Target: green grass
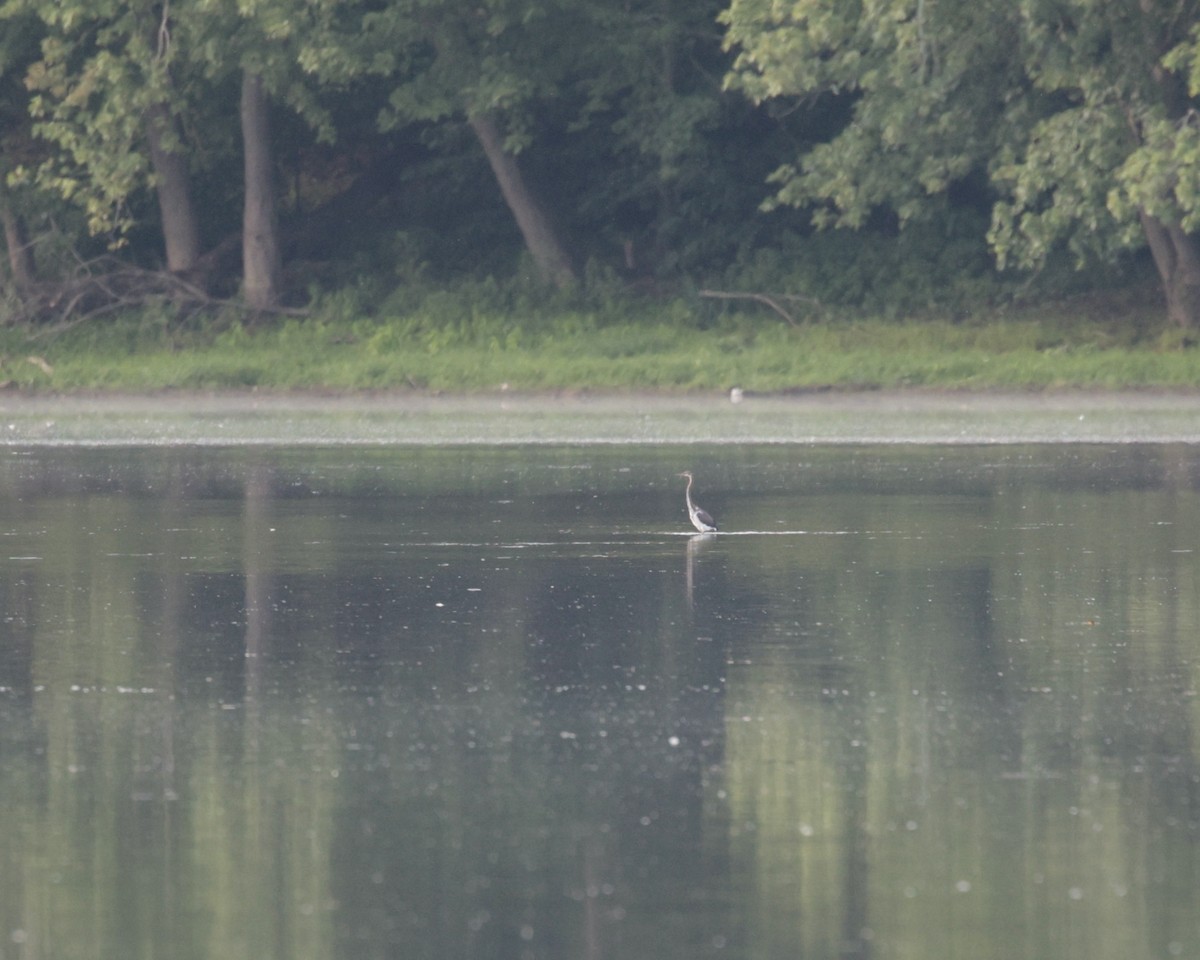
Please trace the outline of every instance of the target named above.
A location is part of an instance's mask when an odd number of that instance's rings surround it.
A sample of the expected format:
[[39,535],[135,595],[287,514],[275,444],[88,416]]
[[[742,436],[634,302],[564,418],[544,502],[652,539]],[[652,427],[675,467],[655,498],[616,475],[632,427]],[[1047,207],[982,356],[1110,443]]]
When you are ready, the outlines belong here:
[[713,313],[682,300],[636,307],[636,317],[574,309],[533,312],[524,320],[450,299],[433,309],[387,319],[316,317],[249,328],[229,320],[196,329],[148,314],[92,321],[61,332],[0,330],[0,382],[15,388],[50,391],[191,389],[350,390],[420,389],[441,391],[540,390],[576,389],[690,391],[741,388],[752,391],[916,387],[962,389],[1090,387],[1095,388],[1200,388],[1200,350],[1157,326],[1156,313],[1112,313],[1081,302],[955,322],[935,317],[901,321],[843,318],[790,326],[768,313]]

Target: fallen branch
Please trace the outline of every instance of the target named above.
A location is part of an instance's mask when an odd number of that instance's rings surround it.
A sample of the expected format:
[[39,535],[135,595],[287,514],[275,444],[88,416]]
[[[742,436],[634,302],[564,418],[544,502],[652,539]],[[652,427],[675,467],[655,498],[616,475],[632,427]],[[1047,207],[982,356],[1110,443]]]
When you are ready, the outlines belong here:
[[250,313],[269,313],[292,316],[304,316],[308,312],[300,308],[278,307],[266,310],[251,307],[237,300],[214,297],[191,279],[165,271],[148,270],[122,263],[109,256],[89,261],[79,261],[71,276],[57,281],[39,283],[22,290],[9,317],[9,323],[22,323],[40,328],[30,339],[53,337],[89,320],[122,310],[165,304],[184,312],[230,309]]
[[819,307],[820,303],[815,298],[783,294],[769,294],[758,292],[738,292],[707,290],[699,290],[700,298],[730,300],[750,300],[764,304],[774,311],[793,326],[798,326],[797,320],[778,302],[782,300],[805,302]]

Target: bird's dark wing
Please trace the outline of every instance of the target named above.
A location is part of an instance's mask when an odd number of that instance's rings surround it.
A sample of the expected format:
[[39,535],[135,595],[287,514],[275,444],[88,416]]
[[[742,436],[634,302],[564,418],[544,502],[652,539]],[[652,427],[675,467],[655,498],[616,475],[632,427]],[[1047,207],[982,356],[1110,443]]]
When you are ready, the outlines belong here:
[[697,508],[696,513],[697,519],[699,519],[702,523],[715,529],[717,525],[710,515],[705,510]]

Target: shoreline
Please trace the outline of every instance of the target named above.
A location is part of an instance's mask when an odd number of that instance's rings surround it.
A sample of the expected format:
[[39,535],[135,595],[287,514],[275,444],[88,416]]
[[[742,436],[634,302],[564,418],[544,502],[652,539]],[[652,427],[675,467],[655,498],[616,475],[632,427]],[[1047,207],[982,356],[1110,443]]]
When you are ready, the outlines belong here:
[[1161,389],[1102,390],[978,391],[915,388],[865,391],[822,390],[746,395],[737,404],[723,394],[640,391],[500,391],[454,394],[413,391],[86,391],[55,394],[9,392],[0,394],[0,446],[313,445],[710,444],[767,443],[824,444],[1200,443],[1200,391]]

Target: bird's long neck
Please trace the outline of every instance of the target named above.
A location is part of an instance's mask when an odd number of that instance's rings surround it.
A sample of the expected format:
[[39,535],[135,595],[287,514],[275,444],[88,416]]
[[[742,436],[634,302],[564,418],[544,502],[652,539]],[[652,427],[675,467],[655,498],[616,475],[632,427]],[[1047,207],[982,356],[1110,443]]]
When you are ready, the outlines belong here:
[[691,499],[690,493],[693,482],[693,479],[690,475],[687,479],[687,484],[685,492],[685,498],[689,511],[694,510],[694,506]]

